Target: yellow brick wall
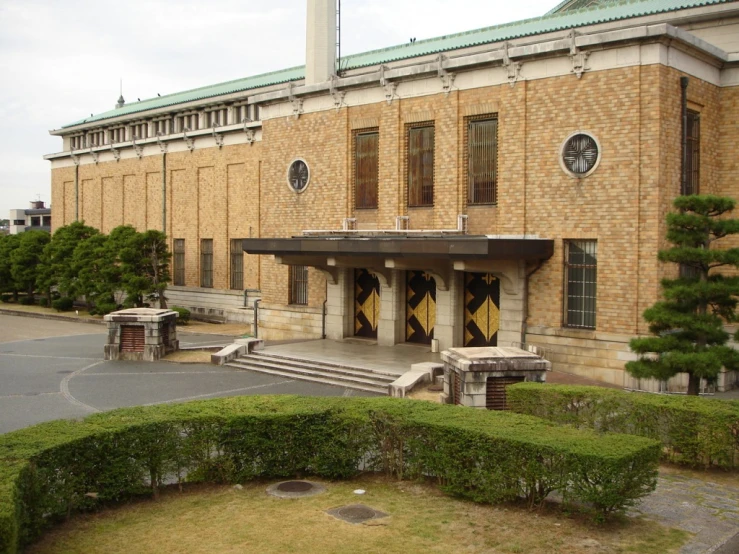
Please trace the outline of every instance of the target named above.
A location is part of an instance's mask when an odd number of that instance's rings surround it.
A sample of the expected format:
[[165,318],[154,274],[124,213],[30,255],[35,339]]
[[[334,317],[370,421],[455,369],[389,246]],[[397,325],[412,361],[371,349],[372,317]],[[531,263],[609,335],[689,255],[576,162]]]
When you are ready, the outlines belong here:
[[[251,237],[291,237],[306,229],[339,229],[343,218],[356,216],[365,227],[393,228],[398,215],[410,214],[412,228],[455,228],[457,214],[467,213],[472,234],[534,234],[555,240],[555,254],[531,277],[529,326],[545,329],[562,328],[563,268],[563,240],[578,238],[598,240],[597,332],[625,337],[648,331],[640,314],[659,297],[659,279],[675,270],[656,262],[657,249],[664,247],[664,218],[679,190],[680,134],[680,74],[672,69],[657,65],[585,73],[580,80],[571,75],[406,99],[263,121],[262,142],[167,154],[167,235],[186,240],[186,286],[200,286],[199,240],[214,239],[214,288],[229,288],[229,239]],[[80,218],[108,232],[121,222],[160,230],[162,218],[161,155],[80,167]],[[701,190],[738,196],[739,165],[735,152],[739,132],[734,122],[739,118],[739,87],[722,90],[691,77],[688,98],[701,112]],[[465,117],[496,113],[498,120],[498,202],[496,206],[468,206],[465,185]],[[436,129],[434,208],[406,208],[406,128],[409,123],[432,120]],[[351,132],[364,122],[379,127],[379,201],[377,210],[354,210]],[[276,264],[272,257],[244,257],[244,288],[261,289],[264,303],[278,306],[288,304],[288,267]],[[575,131],[591,131],[601,143],[602,157],[598,170],[584,180],[571,179],[559,166],[560,146]],[[51,171],[55,228],[74,220],[74,167]],[[286,179],[289,163],[298,156],[308,161],[312,181],[301,195],[290,190]],[[319,271],[309,270],[309,308],[319,308],[325,299],[325,279]],[[547,336],[547,344],[558,344],[559,335]]]

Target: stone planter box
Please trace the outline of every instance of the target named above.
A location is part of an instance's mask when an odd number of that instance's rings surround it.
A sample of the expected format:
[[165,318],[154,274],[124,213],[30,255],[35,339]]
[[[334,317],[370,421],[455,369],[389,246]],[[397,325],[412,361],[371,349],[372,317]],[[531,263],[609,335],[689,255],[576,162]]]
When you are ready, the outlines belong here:
[[529,351],[513,347],[470,347],[466,348],[452,348],[441,353],[441,358],[444,363],[444,391],[441,396],[443,402],[485,409],[507,409],[506,402],[505,387],[516,382],[527,381],[546,382],[546,371],[551,370],[551,362]]
[[160,359],[170,352],[176,351],[179,346],[176,329],[177,313],[166,309],[140,308],[133,308],[111,313],[103,317],[108,327],[108,337],[104,352],[106,360],[123,360],[154,361]]

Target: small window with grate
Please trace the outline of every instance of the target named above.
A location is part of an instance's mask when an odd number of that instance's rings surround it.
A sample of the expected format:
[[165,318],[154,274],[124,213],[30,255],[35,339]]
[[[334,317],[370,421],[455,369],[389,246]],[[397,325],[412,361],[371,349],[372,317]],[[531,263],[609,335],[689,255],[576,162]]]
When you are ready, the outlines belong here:
[[174,239],[173,252],[173,284],[176,286],[185,286],[185,239]]
[[200,251],[201,263],[201,275],[200,286],[204,288],[213,288],[213,239],[201,239],[201,247]]
[[378,204],[379,147],[379,132],[375,129],[355,132],[354,157],[355,205],[357,209],[370,209],[377,208]]
[[243,290],[243,279],[244,269],[243,265],[244,257],[244,253],[242,243],[242,239],[231,239],[230,244],[230,288],[234,290]]
[[433,124],[426,123],[420,125],[408,126],[407,131],[407,139],[408,143],[407,162],[408,206],[413,207],[433,206],[434,168],[434,154],[435,130]]
[[495,204],[497,200],[497,137],[498,123],[497,118],[482,118],[468,119],[467,124],[468,200],[469,205],[482,204]]
[[308,270],[307,266],[290,266],[290,297],[289,304],[307,305],[308,301]]
[[596,329],[597,260],[597,240],[567,240],[565,244],[565,289],[564,322],[567,327],[590,329]]

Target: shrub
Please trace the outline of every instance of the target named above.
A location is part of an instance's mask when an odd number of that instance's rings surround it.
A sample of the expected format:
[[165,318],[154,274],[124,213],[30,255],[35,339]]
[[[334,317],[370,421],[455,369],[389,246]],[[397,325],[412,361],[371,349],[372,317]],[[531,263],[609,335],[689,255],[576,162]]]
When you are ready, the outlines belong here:
[[146,493],[155,496],[165,478],[231,483],[257,478],[280,478],[309,474],[335,479],[351,477],[361,470],[378,470],[402,478],[436,478],[445,491],[480,502],[499,502],[524,498],[533,507],[554,490],[568,499],[586,503],[603,515],[622,509],[655,489],[660,444],[644,438],[624,435],[604,435],[563,427],[530,416],[387,398],[320,398],[285,396],[246,396],[171,405],[130,408],[92,415],[84,420],[63,420],[50,422],[0,436],[0,552],[13,553],[37,537],[51,522],[67,517],[70,511],[85,510]]
[[57,312],[72,311],[74,303],[72,298],[66,297],[61,297],[52,301],[52,306]]
[[1,295],[0,296],[0,301],[4,303],[8,303],[12,302],[13,298],[13,295],[11,294],[3,294]]
[[174,306],[169,309],[178,313],[177,322],[178,325],[187,325],[189,322],[191,313],[188,309],[181,307]]
[[35,304],[35,300],[34,296],[30,295],[31,296],[24,296],[20,298],[19,303],[22,305],[33,305]]
[[660,441],[663,446],[662,456],[667,461],[693,466],[736,468],[739,463],[739,402],[685,396],[636,393],[598,387],[546,385],[531,383],[522,383],[507,388],[507,397],[511,409],[519,413],[536,416],[561,424],[569,424],[579,428],[638,435]]
[[95,305],[94,311],[90,309],[90,312],[93,316],[94,314],[101,315],[106,315],[117,310],[118,308],[116,304],[112,302],[102,302]]
[[40,297],[38,300],[38,305],[42,307],[47,307],[48,305],[48,299],[45,297]]

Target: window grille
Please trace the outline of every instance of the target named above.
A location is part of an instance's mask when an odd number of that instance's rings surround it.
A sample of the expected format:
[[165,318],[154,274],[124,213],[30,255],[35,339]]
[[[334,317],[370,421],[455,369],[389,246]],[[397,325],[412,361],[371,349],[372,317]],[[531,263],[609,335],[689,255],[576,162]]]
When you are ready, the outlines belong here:
[[468,137],[468,204],[495,204],[497,200],[497,136],[498,122],[495,118],[469,120],[467,128]]
[[174,239],[173,271],[174,275],[173,284],[176,286],[185,286],[185,239]]
[[565,325],[570,327],[596,329],[597,258],[597,242],[592,240],[571,240],[565,242]]
[[231,264],[230,281],[230,288],[236,290],[243,290],[243,265],[244,253],[242,243],[242,239],[232,239],[230,243],[230,260]]
[[356,208],[377,208],[378,202],[379,149],[379,132],[375,130],[355,133],[355,202]]
[[200,286],[204,288],[213,288],[213,239],[201,239],[201,282]]
[[686,174],[687,178],[684,191],[684,195],[699,194],[700,148],[700,113],[688,109],[687,114],[686,144],[687,149],[686,164]]
[[433,206],[434,162],[434,126],[426,124],[425,126],[408,127],[408,203],[408,207]]
[[290,266],[290,304],[308,305],[308,271],[307,266]]

